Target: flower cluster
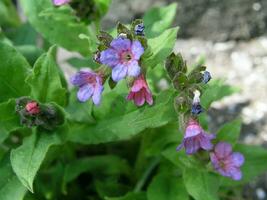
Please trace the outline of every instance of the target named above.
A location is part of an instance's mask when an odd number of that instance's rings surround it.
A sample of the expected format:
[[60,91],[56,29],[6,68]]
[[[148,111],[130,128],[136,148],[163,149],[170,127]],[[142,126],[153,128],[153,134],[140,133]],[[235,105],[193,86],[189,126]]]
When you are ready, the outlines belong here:
[[220,142],[214,146],[213,142],[217,135],[206,133],[200,125],[198,121],[198,115],[204,111],[201,105],[201,91],[210,80],[212,75],[207,71],[205,66],[198,66],[187,74],[187,67],[181,55],[172,54],[167,58],[166,67],[167,71],[173,83],[174,88],[179,92],[179,96],[176,97],[174,102],[177,112],[181,118],[186,119],[180,124],[180,128],[185,126],[184,130],[185,134],[181,143],[176,150],[179,151],[184,147],[186,154],[191,155],[196,153],[202,150],[210,152],[210,156],[211,163],[216,171],[217,171],[223,176],[229,177],[235,180],[239,180],[243,177],[240,168],[244,162],[244,156],[240,153],[236,152],[232,152],[232,145],[225,142]]
[[101,65],[96,71],[91,71],[81,70],[71,78],[71,83],[79,88],[77,95],[77,98],[82,102],[84,102],[91,98],[95,105],[99,105],[101,101],[101,95],[104,89],[105,80],[110,79],[116,84],[118,82],[124,79],[133,79],[130,84],[131,85],[130,91],[127,97],[127,100],[133,100],[137,106],[142,106],[146,101],[149,105],[153,104],[152,94],[145,79],[146,68],[142,66],[142,56],[145,50],[145,45],[143,43],[145,38],[143,33],[144,27],[142,23],[137,24],[133,24],[133,31],[131,31],[121,24],[118,25],[118,36],[114,38],[105,32],[101,32],[98,36],[100,44],[97,52],[95,53],[94,60]]

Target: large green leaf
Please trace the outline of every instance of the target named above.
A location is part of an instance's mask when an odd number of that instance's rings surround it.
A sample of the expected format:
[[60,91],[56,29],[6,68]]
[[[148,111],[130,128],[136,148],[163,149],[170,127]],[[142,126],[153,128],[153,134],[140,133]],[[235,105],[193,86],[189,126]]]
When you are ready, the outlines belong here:
[[27,190],[21,183],[16,176],[13,171],[10,163],[9,156],[8,154],[0,163],[0,175],[1,173],[0,180],[0,199],[3,200],[23,200],[25,194]]
[[[172,51],[175,44],[176,39],[178,31],[178,30],[177,26],[176,28],[167,29],[167,30],[157,37],[150,39],[148,39],[148,44],[150,48],[148,48],[144,55],[144,66],[153,68],[157,66],[157,65],[165,60],[167,56],[169,56]],[[150,56],[146,56],[151,53],[152,53]],[[151,51],[150,53],[147,51]]]
[[66,90],[62,85],[59,68],[56,63],[55,61],[54,54],[55,46],[54,46],[50,48],[48,52],[42,55],[36,62],[34,66],[33,73],[28,77],[27,82],[30,85],[31,89],[31,96],[39,101],[43,103],[51,102],[55,102],[62,106],[66,105]]
[[220,141],[224,141],[232,144],[233,146],[236,143],[239,137],[241,128],[241,121],[242,120],[238,119],[225,124],[221,127],[217,133],[216,140]]
[[183,177],[185,185],[186,188],[188,193],[196,200],[218,200],[217,193],[219,186],[219,181],[218,177],[213,174],[209,174],[208,172],[203,171],[190,168],[188,168],[184,170]]
[[15,100],[10,100],[6,102],[0,104],[0,111],[1,109],[0,116],[0,143],[2,143],[8,136],[10,132],[20,127],[20,121],[18,116],[15,112]]
[[145,32],[147,37],[150,38],[158,35],[171,26],[172,23],[174,19],[176,13],[177,3],[173,3],[165,7],[157,7],[153,8],[146,12],[144,16]]
[[244,155],[245,159],[244,165],[240,168],[243,173],[243,178],[239,181],[234,181],[229,178],[223,178],[223,182],[222,180],[223,185],[229,186],[238,185],[246,183],[250,181],[254,178],[266,172],[267,168],[267,150],[264,148],[257,146],[251,145],[237,144],[234,149],[235,152],[240,152]]
[[182,178],[178,178],[174,176],[171,174],[166,173],[164,174],[159,174],[153,178],[152,182],[151,183],[148,187],[147,194],[148,200],[163,200],[167,199],[172,200],[186,200],[190,199],[185,188]]
[[29,75],[31,67],[29,65],[25,58],[12,47],[4,43],[0,43],[0,94],[1,92],[0,98],[0,102],[6,101],[11,98],[15,98],[23,96],[29,95],[30,88],[29,87],[25,82],[25,78]]
[[90,172],[94,175],[100,174],[104,175],[119,174],[129,174],[130,170],[130,169],[126,161],[116,156],[112,155],[103,155],[101,156],[96,156],[75,160],[74,162],[70,163],[66,166],[65,174],[64,175],[63,184],[65,184],[73,180],[79,176],[81,174],[85,172]]
[[[70,7],[66,6],[59,8],[54,7],[51,0],[21,0],[20,2],[25,13],[33,27],[48,40],[51,44],[57,44],[71,51],[77,51],[84,55],[90,54],[90,49],[94,49],[95,47],[93,36],[89,31],[88,27],[84,24],[78,21],[78,19],[74,17]],[[93,37],[89,40],[91,44],[79,38],[80,33],[91,37]]]
[[[78,123],[72,123],[69,133],[68,140],[75,142],[86,144],[95,144],[108,142],[128,139],[133,136],[137,134],[143,130],[147,128],[153,128],[162,126],[176,119],[175,114],[173,107],[173,92],[169,91],[165,91],[157,97],[155,101],[153,106],[146,106],[142,108],[131,110],[128,112],[124,112],[126,101],[125,101],[124,105],[120,105],[121,115],[115,110],[118,106],[117,105],[117,99],[109,99],[111,100],[109,105],[113,105],[105,112],[111,113],[103,118],[97,123],[93,125],[82,124]],[[110,116],[114,113],[113,117]]]
[[33,193],[33,182],[37,172],[39,169],[42,163],[45,158],[46,154],[51,146],[60,144],[60,138],[55,134],[51,135],[44,132],[38,132],[38,134],[34,131],[31,136],[25,138],[22,145],[17,148],[12,150],[10,156],[12,167],[17,176],[23,185],[29,189]]

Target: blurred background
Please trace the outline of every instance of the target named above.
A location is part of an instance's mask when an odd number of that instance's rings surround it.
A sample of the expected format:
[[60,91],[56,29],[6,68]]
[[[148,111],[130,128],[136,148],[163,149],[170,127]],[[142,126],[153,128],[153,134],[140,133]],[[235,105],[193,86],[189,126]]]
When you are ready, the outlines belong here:
[[[174,2],[178,2],[177,14],[173,25],[181,27],[180,29],[175,47],[175,52],[180,52],[190,65],[200,60],[204,60],[213,77],[223,79],[228,83],[239,88],[240,92],[215,103],[209,111],[210,121],[210,125],[214,133],[219,126],[226,122],[241,116],[243,120],[242,131],[240,141],[244,143],[261,145],[267,148],[267,0],[161,0],[112,0],[112,5],[102,24],[103,28],[108,30],[114,27],[118,21],[125,23],[129,23],[133,19],[142,17],[145,11],[154,6],[164,6]],[[245,199],[267,200],[267,174],[264,175],[247,185],[246,185],[243,191]],[[73,73],[66,60],[74,55],[66,50],[61,49],[57,58],[68,76]]]
[[[228,83],[239,88],[240,92],[228,97],[217,103],[212,105],[212,109],[209,110],[210,122],[214,132],[222,124],[237,117],[242,117],[243,123],[240,140],[244,143],[262,145],[267,148],[267,0],[159,0],[113,0],[111,7],[103,22],[103,27],[107,29],[114,27],[118,21],[129,23],[132,19],[142,17],[145,11],[154,6],[161,6],[169,4],[173,2],[178,2],[177,13],[174,24],[180,28],[175,48],[176,53],[180,51],[190,65],[199,60],[204,59],[207,66],[213,77],[223,79]],[[245,199],[252,199],[267,200],[267,173],[254,182],[252,182],[244,188],[244,195]]]

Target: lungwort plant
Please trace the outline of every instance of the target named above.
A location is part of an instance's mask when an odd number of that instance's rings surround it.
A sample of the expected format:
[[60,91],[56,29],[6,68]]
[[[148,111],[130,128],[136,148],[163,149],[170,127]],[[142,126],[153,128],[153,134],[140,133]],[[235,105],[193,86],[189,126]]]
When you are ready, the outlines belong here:
[[[0,5],[0,124],[0,200],[78,199],[133,200],[176,200],[193,199],[198,200],[239,199],[243,185],[267,170],[267,150],[257,146],[249,146],[238,143],[241,124],[240,118],[226,123],[214,133],[209,133],[209,126],[212,120],[208,121],[207,111],[212,103],[236,92],[235,88],[225,84],[220,80],[211,79],[211,75],[200,62],[193,66],[188,66],[180,53],[172,53],[179,27],[170,28],[176,12],[176,4],[150,10],[140,19],[133,20],[131,24],[118,23],[114,29],[106,31],[101,30],[101,19],[106,13],[110,4],[110,0],[21,0],[17,1],[28,21],[21,21],[15,4],[10,0],[1,0]],[[66,78],[56,59],[59,47],[81,54],[66,61],[77,72]]]

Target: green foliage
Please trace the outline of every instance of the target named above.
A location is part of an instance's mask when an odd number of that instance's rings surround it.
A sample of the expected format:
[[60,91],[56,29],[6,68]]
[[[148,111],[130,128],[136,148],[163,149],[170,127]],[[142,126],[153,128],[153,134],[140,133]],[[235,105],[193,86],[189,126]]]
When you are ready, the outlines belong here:
[[30,90],[29,86],[25,83],[25,79],[29,74],[31,70],[31,69],[28,63],[24,57],[14,48],[4,43],[0,43],[0,82],[1,80],[0,91],[1,95],[0,98],[0,102],[2,102],[6,101],[11,98],[16,98],[22,96],[28,95]]
[[188,193],[196,200],[214,200],[218,199],[217,193],[219,186],[218,181],[220,180],[216,176],[207,172],[189,168],[188,168],[184,170],[183,177],[184,182]]
[[66,90],[63,86],[60,78],[59,69],[55,61],[54,54],[55,54],[55,50],[56,46],[50,48],[48,52],[42,55],[36,62],[33,69],[33,73],[28,77],[27,82],[30,85],[31,89],[31,96],[35,99],[43,103],[46,102],[55,102],[62,106],[66,105]]
[[52,135],[49,135],[44,132],[39,132],[37,133],[34,131],[31,136],[25,138],[22,145],[16,149],[13,149],[10,156],[11,164],[14,171],[21,182],[27,189],[33,192],[33,182],[37,172],[39,169],[44,159],[47,152],[51,146],[60,144],[60,139],[56,134]]
[[161,200],[165,199],[178,200],[186,200],[190,199],[186,191],[182,178],[178,178],[174,176],[171,174],[165,173],[167,174],[159,174],[153,178],[153,179],[151,183],[148,188],[147,193],[148,200]]
[[2,0],[0,3],[0,26],[18,26],[20,24],[20,20],[15,8],[15,7],[10,0]]
[[27,189],[22,185],[17,177],[12,170],[11,163],[10,165],[9,155],[7,155],[1,160],[0,165],[0,171],[1,175],[0,180],[0,199],[3,200],[23,200],[25,194]]
[[[71,51],[77,51],[83,55],[90,54],[91,50],[95,48],[94,37],[92,33],[92,30],[87,28],[86,25],[80,22],[74,17],[72,16],[70,7],[57,8],[53,7],[51,0],[21,0],[22,7],[30,22],[33,27],[48,40],[51,44],[57,44]],[[91,37],[90,44],[79,38],[79,34],[84,34]]]
[[148,48],[144,55],[144,57],[147,59],[145,60],[144,61],[144,66],[149,66],[153,68],[157,66],[156,65],[164,61],[168,55],[172,52],[174,46],[178,31],[178,28],[172,28],[165,30],[163,33],[156,37],[151,39],[148,39],[148,46],[151,48]]
[[177,3],[173,3],[165,7],[156,7],[149,10],[144,16],[144,24],[146,28],[145,31],[145,33],[149,39],[150,38],[155,37],[165,31],[172,23],[176,15]]
[[[155,105],[151,107],[147,106],[142,109],[133,111],[126,113],[124,111],[124,107],[116,105],[118,101],[118,96],[114,98],[105,98],[110,101],[108,105],[113,105],[109,110],[105,110],[105,113],[109,113],[113,115],[112,119],[110,116],[102,118],[100,121],[93,125],[82,124],[78,123],[71,123],[70,131],[69,133],[68,140],[84,144],[96,144],[108,142],[128,139],[139,133],[146,128],[153,128],[157,127],[162,126],[175,119],[175,116],[173,112],[172,101],[172,92],[168,91],[164,92],[156,98]],[[120,107],[119,111],[115,110]],[[124,101],[124,104],[128,103]],[[118,114],[114,115],[114,112]]]
[[0,116],[0,143],[1,143],[8,137],[10,132],[20,127],[19,121],[19,117],[16,115],[15,110],[15,100],[9,100],[9,101],[1,103],[0,106],[0,111],[1,109]]

